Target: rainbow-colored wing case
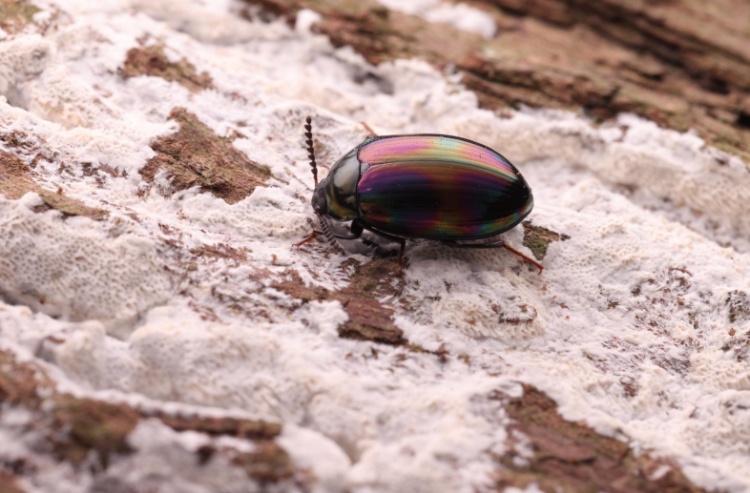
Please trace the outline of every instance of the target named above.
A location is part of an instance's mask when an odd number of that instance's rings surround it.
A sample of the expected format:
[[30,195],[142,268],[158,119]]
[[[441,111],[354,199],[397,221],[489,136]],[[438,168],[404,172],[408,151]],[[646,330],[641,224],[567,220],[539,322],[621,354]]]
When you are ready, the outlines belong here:
[[440,240],[458,240],[487,238],[511,229],[530,213],[533,207],[533,197],[530,189],[517,169],[499,153],[485,146],[462,138],[444,135],[425,134],[421,135],[401,135],[376,137],[361,144],[358,150],[358,158],[364,170],[358,182],[356,195],[360,220],[365,227],[395,235]]

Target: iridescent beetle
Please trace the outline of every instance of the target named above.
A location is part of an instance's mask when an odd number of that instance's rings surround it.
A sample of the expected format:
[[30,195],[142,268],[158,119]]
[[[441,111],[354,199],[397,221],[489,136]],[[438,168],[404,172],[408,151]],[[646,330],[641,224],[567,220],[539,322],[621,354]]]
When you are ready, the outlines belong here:
[[[491,242],[464,243],[496,236],[518,225],[533,209],[532,192],[519,171],[504,157],[488,147],[460,137],[436,134],[374,136],[365,140],[337,161],[325,179],[318,183],[317,168],[313,146],[311,118],[306,118],[305,135],[315,186],[311,202],[325,237],[335,246],[337,239],[359,239],[365,230],[400,244],[399,266],[402,266],[406,239],[421,238],[440,241],[453,247],[468,248],[506,248],[542,270],[542,265],[499,240]],[[349,235],[334,233],[328,219],[351,222]],[[314,230],[307,238],[295,245],[299,246],[313,239],[318,232]]]

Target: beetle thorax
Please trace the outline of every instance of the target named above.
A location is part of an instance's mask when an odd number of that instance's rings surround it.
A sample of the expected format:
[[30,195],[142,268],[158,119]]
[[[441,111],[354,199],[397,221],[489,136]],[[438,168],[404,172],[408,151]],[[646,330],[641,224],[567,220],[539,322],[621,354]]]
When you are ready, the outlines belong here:
[[327,215],[337,220],[349,220],[356,219],[359,215],[357,208],[356,197],[357,185],[363,171],[362,166],[357,157],[357,149],[355,148],[339,160],[331,169],[328,176],[318,186],[313,195],[312,204],[316,212]]

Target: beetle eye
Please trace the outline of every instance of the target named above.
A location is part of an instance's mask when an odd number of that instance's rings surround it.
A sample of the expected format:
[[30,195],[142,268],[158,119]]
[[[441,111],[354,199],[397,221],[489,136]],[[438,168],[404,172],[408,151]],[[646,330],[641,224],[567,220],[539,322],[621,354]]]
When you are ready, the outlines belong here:
[[325,187],[327,180],[322,181],[314,192],[311,200],[312,206],[315,211],[320,214],[327,214],[327,202],[325,194]]

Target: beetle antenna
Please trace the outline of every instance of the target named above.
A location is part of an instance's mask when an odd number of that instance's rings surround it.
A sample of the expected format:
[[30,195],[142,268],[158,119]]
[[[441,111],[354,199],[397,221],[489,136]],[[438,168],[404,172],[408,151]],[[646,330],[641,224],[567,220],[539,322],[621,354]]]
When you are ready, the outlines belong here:
[[309,159],[316,188],[318,184],[317,171],[317,166],[315,156],[313,143],[312,128],[312,118],[309,116],[306,117],[305,132],[305,136],[308,154]]

